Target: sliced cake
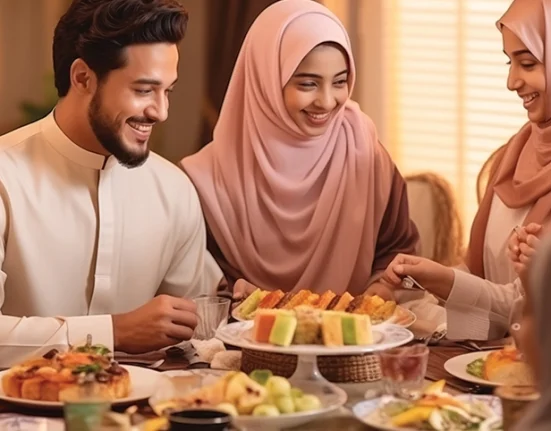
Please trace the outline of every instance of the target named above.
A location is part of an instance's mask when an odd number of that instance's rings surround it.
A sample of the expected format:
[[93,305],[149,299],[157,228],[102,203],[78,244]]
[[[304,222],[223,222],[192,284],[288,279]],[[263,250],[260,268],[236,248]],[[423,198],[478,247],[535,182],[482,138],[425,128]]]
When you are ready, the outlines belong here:
[[255,312],[261,300],[270,293],[257,288],[257,289],[250,294],[242,303],[238,308],[238,312],[240,316],[244,319],[248,319],[252,318],[253,313]]
[[269,343],[272,344],[284,347],[288,347],[292,342],[295,332],[297,325],[297,320],[294,313],[282,313],[280,312],[276,314],[275,320],[269,338]]
[[281,300],[284,296],[285,295],[282,290],[277,290],[267,294],[259,303],[257,308],[260,309],[273,309]]
[[324,311],[322,314],[322,334],[323,344],[327,346],[335,347],[344,345],[342,325],[342,320],[344,313],[340,312],[330,311]]
[[368,345],[373,343],[373,338],[371,326],[371,321],[369,315],[356,315],[348,313],[342,317],[342,323],[343,339],[344,345]]
[[321,344],[321,322],[322,324],[321,310],[315,309],[309,306],[299,306],[294,309],[297,320],[297,326],[292,344]]
[[346,309],[354,298],[353,297],[350,293],[346,292],[344,294],[335,296],[326,308],[327,310],[340,311],[345,311]]
[[256,313],[254,320],[252,336],[253,340],[260,343],[269,343],[286,347],[290,345],[293,339],[297,325],[297,320],[293,311],[283,310],[277,310],[259,309]]
[[276,315],[279,310],[258,310],[254,317],[253,332],[253,340],[260,343],[269,343],[270,335],[275,322]]

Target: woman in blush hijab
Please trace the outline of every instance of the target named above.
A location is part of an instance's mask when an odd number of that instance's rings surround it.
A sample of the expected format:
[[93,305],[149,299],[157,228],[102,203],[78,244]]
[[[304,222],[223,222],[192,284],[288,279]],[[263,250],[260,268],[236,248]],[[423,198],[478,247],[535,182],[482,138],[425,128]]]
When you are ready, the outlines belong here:
[[264,289],[289,291],[307,289],[320,293],[330,289],[339,295],[347,291],[354,295],[369,291],[385,296],[390,292],[378,282],[383,271],[397,254],[414,252],[418,239],[417,231],[409,218],[405,183],[388,154],[378,140],[374,124],[350,98],[356,76],[349,38],[342,24],[327,8],[312,0],[281,0],[264,10],[251,27],[240,51],[213,136],[213,141],[198,153],[182,160],[180,164],[196,186],[202,203],[209,231],[210,250],[225,272],[230,284],[239,279]]
[[[512,307],[523,294],[522,280],[516,276],[515,266],[520,263],[518,238],[535,238],[540,235],[551,214],[551,94],[546,88],[551,81],[551,0],[515,0],[496,25],[502,34],[504,51],[509,59],[508,89],[518,93],[530,119],[496,156],[487,189],[473,223],[465,268],[448,268],[426,259],[402,255],[398,256],[385,272],[384,280],[398,288],[403,276],[410,275],[432,293],[446,300],[448,338],[458,339],[466,338],[477,339],[500,338],[508,331]],[[508,243],[511,239],[518,244],[512,247],[513,257],[509,260]]]

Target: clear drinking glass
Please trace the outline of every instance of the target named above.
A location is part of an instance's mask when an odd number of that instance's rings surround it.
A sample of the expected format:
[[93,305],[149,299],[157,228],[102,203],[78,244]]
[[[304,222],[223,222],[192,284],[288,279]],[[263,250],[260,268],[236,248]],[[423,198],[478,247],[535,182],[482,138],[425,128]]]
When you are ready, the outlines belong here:
[[428,364],[429,348],[423,344],[417,344],[412,346],[399,347],[380,352],[379,354],[382,377],[383,390],[385,394],[408,398],[421,392],[423,386]]
[[529,406],[538,399],[540,395],[537,389],[533,386],[501,386],[496,389],[494,393],[500,400],[502,406],[503,416],[503,430],[505,431],[512,430],[521,417],[525,414]]
[[227,324],[230,310],[231,299],[214,296],[206,296],[193,299],[197,306],[198,324],[195,330],[193,338],[200,340],[208,340],[213,338],[218,328]]

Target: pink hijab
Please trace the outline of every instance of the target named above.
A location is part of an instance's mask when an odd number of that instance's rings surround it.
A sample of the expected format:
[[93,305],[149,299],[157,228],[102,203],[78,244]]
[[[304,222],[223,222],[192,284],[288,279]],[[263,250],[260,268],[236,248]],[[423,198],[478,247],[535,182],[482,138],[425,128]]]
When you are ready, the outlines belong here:
[[210,231],[228,263],[239,270],[249,282],[267,289],[293,290],[307,288],[320,293],[330,288],[338,294],[348,290],[356,294],[364,291],[372,274],[377,236],[389,198],[395,167],[378,141],[374,124],[350,99],[338,110],[325,134],[314,138],[305,136],[287,113],[282,90],[306,55],[320,43],[335,42],[348,53],[350,93],[355,79],[355,69],[349,39],[343,25],[327,8],[312,0],[282,0],[265,9],[250,28],[238,57],[214,133],[213,141],[198,153],[179,162],[197,188]]
[[[484,278],[483,250],[485,233],[494,193],[510,208],[520,208],[532,206],[524,222],[525,225],[534,222],[544,225],[551,213],[551,120],[544,124],[528,123],[514,136],[496,158],[487,189],[472,226],[467,262],[471,273]],[[518,37],[538,60],[545,65],[547,88],[551,82],[551,0],[515,0],[496,25],[500,31],[505,26]],[[551,92],[547,89],[546,109],[547,117],[551,117]]]

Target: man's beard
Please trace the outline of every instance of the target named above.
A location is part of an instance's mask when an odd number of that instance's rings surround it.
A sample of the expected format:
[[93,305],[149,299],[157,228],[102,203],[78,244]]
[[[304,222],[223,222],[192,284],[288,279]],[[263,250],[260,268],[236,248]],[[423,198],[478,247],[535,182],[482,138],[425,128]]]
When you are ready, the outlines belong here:
[[[102,111],[102,106],[100,92],[101,88],[99,88],[91,101],[88,112],[88,118],[92,129],[96,137],[102,146],[119,161],[120,164],[128,168],[134,168],[144,164],[149,155],[149,149],[147,146],[145,151],[138,153],[126,148],[119,133],[118,124],[108,118]],[[134,122],[151,124],[153,121],[143,117],[133,117],[129,119]]]

